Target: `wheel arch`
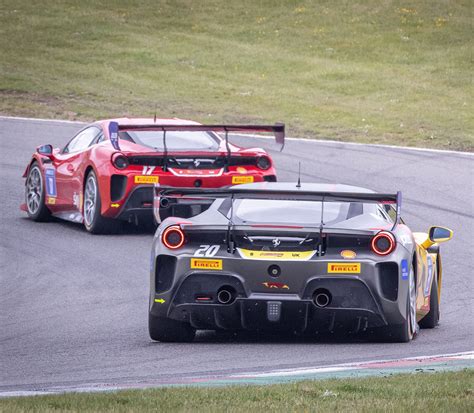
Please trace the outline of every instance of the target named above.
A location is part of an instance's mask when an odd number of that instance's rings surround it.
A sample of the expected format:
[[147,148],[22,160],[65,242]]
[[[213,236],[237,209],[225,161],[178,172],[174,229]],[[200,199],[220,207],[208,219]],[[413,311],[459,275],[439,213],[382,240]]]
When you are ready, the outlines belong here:
[[[39,166],[41,171],[43,172],[43,163],[40,157],[33,155],[31,159],[27,165],[24,172],[22,176],[23,178],[27,178],[31,167],[35,162],[38,163]],[[25,179],[25,183],[26,185],[26,181]]]

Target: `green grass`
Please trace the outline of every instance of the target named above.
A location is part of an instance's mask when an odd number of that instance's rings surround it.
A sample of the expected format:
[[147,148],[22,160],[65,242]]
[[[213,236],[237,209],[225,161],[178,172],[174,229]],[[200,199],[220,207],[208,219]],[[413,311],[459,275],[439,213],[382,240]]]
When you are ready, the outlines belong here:
[[474,369],[456,372],[404,374],[387,377],[378,377],[359,379],[338,379],[318,381],[306,381],[289,384],[265,386],[238,386],[201,388],[197,387],[123,391],[114,393],[87,393],[0,399],[0,411],[12,413],[27,412],[59,412],[63,411],[78,412],[109,412],[200,411],[222,412],[275,411],[291,412],[295,411],[362,412],[470,412],[474,406]]
[[468,0],[436,1],[341,0],[313,1],[280,0],[198,1],[186,0],[164,1],[142,0],[60,0],[3,0],[0,9],[0,113],[4,114],[87,120],[122,115],[152,115],[156,106],[161,117],[179,116],[206,122],[237,121],[285,121],[289,135],[352,141],[420,146],[474,151],[472,104],[472,2]]

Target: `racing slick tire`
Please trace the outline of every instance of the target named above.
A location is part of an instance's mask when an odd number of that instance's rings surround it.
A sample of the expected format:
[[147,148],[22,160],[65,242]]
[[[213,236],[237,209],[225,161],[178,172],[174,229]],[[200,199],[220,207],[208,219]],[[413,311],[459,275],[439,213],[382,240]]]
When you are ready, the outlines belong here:
[[97,178],[94,171],[90,171],[86,179],[84,189],[84,204],[83,209],[84,225],[87,231],[93,234],[103,234],[114,233],[119,229],[120,223],[114,220],[105,218],[101,215],[101,198]]
[[409,285],[407,297],[406,312],[407,316],[402,324],[391,325],[377,329],[375,339],[380,342],[406,343],[415,338],[417,332],[416,311],[416,284],[413,264],[410,269],[409,280]]
[[149,335],[152,340],[164,342],[192,342],[195,336],[196,330],[186,323],[167,318],[156,317],[149,313]]
[[35,160],[30,167],[28,173],[25,186],[25,200],[28,217],[33,220],[39,222],[44,222],[49,220],[51,216],[51,212],[45,204],[45,189],[44,180],[38,163]]
[[439,323],[439,314],[440,316],[439,307],[438,284],[437,277],[437,273],[433,278],[433,283],[432,281],[429,303],[430,307],[430,311],[428,313],[419,323],[420,328],[435,328]]

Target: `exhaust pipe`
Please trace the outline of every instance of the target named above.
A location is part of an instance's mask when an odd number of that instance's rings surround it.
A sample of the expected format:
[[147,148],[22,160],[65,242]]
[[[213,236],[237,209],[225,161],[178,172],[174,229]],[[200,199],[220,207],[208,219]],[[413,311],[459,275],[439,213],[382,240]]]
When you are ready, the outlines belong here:
[[323,289],[319,289],[321,290],[316,290],[313,296],[313,301],[317,307],[323,308],[329,305],[331,301],[331,295],[328,290]]
[[218,291],[217,296],[217,301],[221,304],[228,304],[232,303],[235,299],[235,291],[233,288],[229,287],[223,287]]
[[160,207],[165,209],[169,207],[170,203],[169,199],[167,198],[161,198],[160,201]]

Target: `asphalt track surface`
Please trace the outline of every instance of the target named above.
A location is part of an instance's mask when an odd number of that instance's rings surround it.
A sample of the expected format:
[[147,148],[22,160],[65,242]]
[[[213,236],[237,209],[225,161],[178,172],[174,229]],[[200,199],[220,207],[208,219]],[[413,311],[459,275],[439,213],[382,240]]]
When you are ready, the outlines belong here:
[[297,339],[240,335],[224,338],[209,332],[199,333],[196,343],[172,344],[152,342],[147,332],[148,269],[152,234],[133,230],[114,236],[91,236],[81,226],[64,222],[34,223],[18,207],[23,200],[24,180],[21,176],[34,148],[41,144],[63,145],[81,125],[49,121],[4,119],[0,121],[1,223],[0,256],[0,392],[78,385],[136,383],[153,381],[179,383],[190,377],[267,371],[271,369],[297,368],[363,361],[460,352],[473,350],[474,253],[473,248],[473,181],[474,157],[467,154],[423,151],[356,145],[290,140],[281,154],[269,142],[250,138],[235,138],[234,142],[252,146],[266,146],[274,157],[280,180],[296,181],[299,160],[303,181],[334,182],[363,186],[385,192],[403,190],[403,216],[413,230],[426,230],[430,224],[446,225],[454,230],[454,240],[442,246],[444,273],[440,327],[424,331],[410,344],[384,344],[334,340],[304,341]]

